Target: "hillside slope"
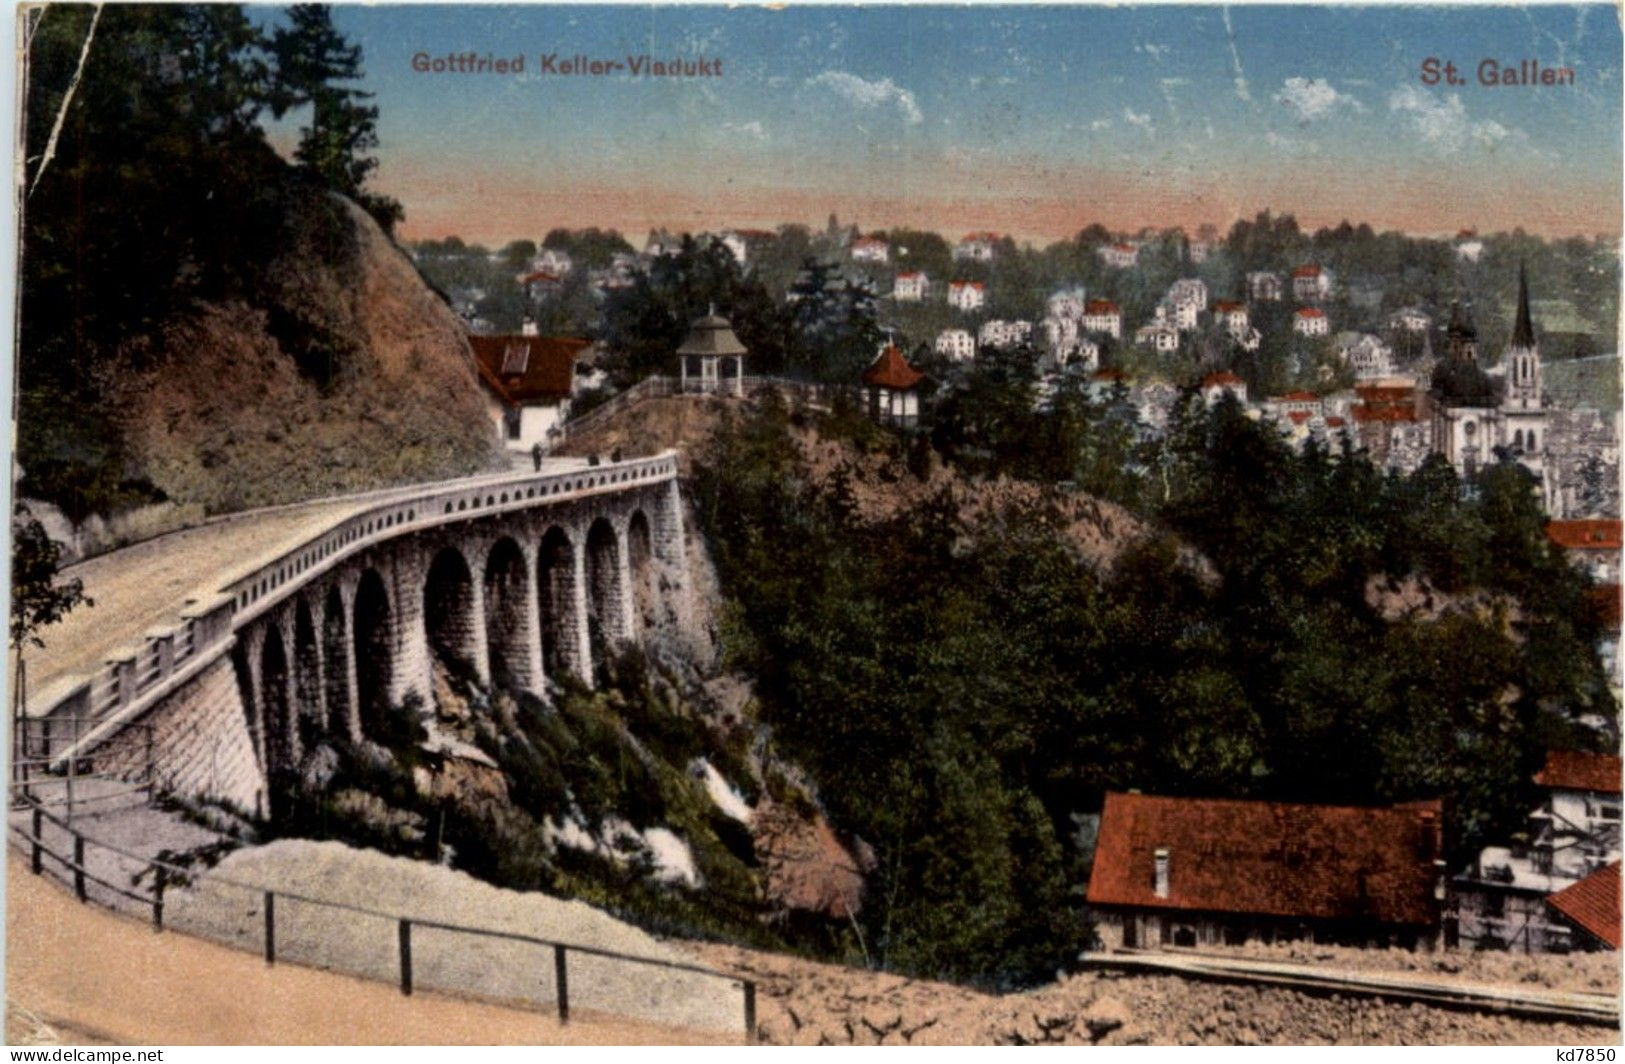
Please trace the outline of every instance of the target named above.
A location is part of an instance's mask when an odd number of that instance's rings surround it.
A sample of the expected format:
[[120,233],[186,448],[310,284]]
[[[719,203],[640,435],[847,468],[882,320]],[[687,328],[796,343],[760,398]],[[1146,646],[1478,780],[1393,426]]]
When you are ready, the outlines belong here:
[[253,302],[204,303],[133,343],[162,352],[111,391],[116,419],[131,458],[127,475],[145,478],[172,501],[221,512],[394,483],[468,473],[500,464],[500,451],[484,408],[463,326],[421,279],[408,259],[358,206],[340,197],[302,190],[284,226],[284,242],[269,258]]

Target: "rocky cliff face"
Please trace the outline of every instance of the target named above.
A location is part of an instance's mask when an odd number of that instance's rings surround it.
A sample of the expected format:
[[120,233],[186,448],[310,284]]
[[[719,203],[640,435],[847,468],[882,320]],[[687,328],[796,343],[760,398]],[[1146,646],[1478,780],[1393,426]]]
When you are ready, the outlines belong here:
[[331,194],[305,188],[290,196],[282,227],[248,298],[198,305],[128,345],[142,369],[110,385],[116,420],[129,454],[129,475],[144,477],[173,501],[220,512],[402,482],[465,474],[501,465],[501,451],[486,410],[461,322],[421,279],[409,260],[356,204]]

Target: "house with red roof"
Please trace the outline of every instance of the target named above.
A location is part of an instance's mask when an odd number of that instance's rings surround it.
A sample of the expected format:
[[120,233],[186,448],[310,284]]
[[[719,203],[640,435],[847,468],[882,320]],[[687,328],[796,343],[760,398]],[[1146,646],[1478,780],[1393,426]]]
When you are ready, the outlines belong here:
[[1453,883],[1454,920],[1461,944],[1526,952],[1562,952],[1575,947],[1571,923],[1555,916],[1549,900],[1620,860],[1622,761],[1618,755],[1556,750],[1548,752],[1533,781],[1543,797],[1515,843],[1486,847]]
[[988,262],[994,258],[997,244],[1001,238],[999,234],[991,232],[973,232],[966,235],[952,250],[952,258],[956,261]]
[[1100,246],[1097,251],[1104,264],[1113,268],[1129,268],[1136,265],[1139,248],[1133,244],[1125,242],[1116,242]]
[[1412,946],[1433,941],[1441,925],[1442,871],[1442,812],[1438,800],[1382,807],[1358,807],[1110,793],[1106,796],[1087,893],[1088,906],[1108,947],[1202,946],[1303,939],[1342,943]]
[[1227,393],[1233,395],[1240,404],[1246,406],[1248,399],[1247,385],[1242,378],[1232,372],[1224,371],[1210,374],[1203,379],[1200,390],[1209,407],[1215,404]]
[[468,337],[478,375],[488,394],[488,410],[507,448],[527,452],[538,444],[549,447],[549,432],[567,418],[577,379],[577,364],[592,346],[586,339],[537,336],[529,333],[518,335],[476,335]]
[[1328,336],[1330,329],[1330,322],[1325,312],[1317,307],[1304,307],[1295,312],[1293,320],[1293,329],[1295,333],[1308,337],[1319,337]]
[[1294,299],[1301,303],[1322,303],[1330,297],[1332,285],[1332,273],[1316,263],[1297,266],[1292,272],[1292,289]]
[[920,271],[905,271],[897,273],[894,284],[893,297],[897,302],[919,302],[926,298],[930,289],[928,274]]
[[1545,902],[1555,918],[1570,926],[1572,947],[1582,950],[1618,950],[1621,945],[1621,890],[1620,861],[1615,861],[1573,885],[1548,897]]
[[1603,584],[1617,584],[1621,582],[1621,553],[1625,546],[1625,527],[1620,519],[1579,519],[1550,521],[1546,527],[1548,538],[1561,549],[1572,562],[1588,573],[1594,581]]
[[984,282],[967,280],[950,281],[948,293],[948,304],[963,312],[970,312],[980,309],[986,303],[986,286]]
[[1081,325],[1085,332],[1102,333],[1108,334],[1115,339],[1120,339],[1122,330],[1122,313],[1117,303],[1107,300],[1090,300],[1085,303]]
[[926,376],[910,365],[896,346],[888,342],[861,377],[870,416],[880,423],[905,428],[913,428],[918,424],[920,405],[920,387]]
[[888,263],[889,257],[889,245],[886,240],[873,237],[859,237],[853,241],[849,249],[851,257],[855,262],[864,262],[880,264]]

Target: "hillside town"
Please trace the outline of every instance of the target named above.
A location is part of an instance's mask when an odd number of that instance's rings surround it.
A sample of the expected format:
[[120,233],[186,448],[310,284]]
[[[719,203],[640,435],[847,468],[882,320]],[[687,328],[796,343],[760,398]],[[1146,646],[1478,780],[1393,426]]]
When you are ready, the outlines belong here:
[[[1447,462],[1466,486],[1491,464],[1510,461],[1523,470],[1545,515],[1548,541],[1593,582],[1590,600],[1604,627],[1596,648],[1619,695],[1620,570],[1619,417],[1608,395],[1548,389],[1536,276],[1516,264],[1508,329],[1487,349],[1465,292],[1444,303],[1417,301],[1410,292],[1358,290],[1317,261],[1283,261],[1274,269],[1225,270],[1226,244],[1212,234],[1102,240],[1093,250],[1107,282],[1071,278],[1047,290],[1005,292],[988,268],[1015,250],[1000,233],[969,232],[930,271],[907,265],[923,257],[887,235],[835,228],[793,272],[772,258],[779,233],[736,229],[699,238],[652,232],[641,254],[615,250],[605,266],[585,268],[595,306],[638,285],[664,259],[709,243],[745,274],[774,273],[788,282],[781,298],[802,308],[833,293],[859,293],[884,335],[870,361],[848,381],[815,374],[800,381],[764,370],[718,308],[693,324],[665,367],[675,393],[741,397],[767,381],[825,397],[844,392],[878,425],[907,434],[928,431],[932,410],[981,364],[1022,366],[1032,411],[1045,414],[1064,388],[1125,412],[1140,439],[1167,434],[1182,402],[1231,405],[1293,448],[1361,456],[1385,476],[1412,477],[1431,459]],[[1560,953],[1620,948],[1620,758],[1554,749],[1529,783],[1538,797],[1525,829],[1460,864],[1449,863],[1439,802],[1367,808],[1110,794],[1100,815],[1087,900],[1106,948],[1200,947],[1312,940],[1374,946]],[[579,268],[566,253],[545,246],[513,279],[531,297],[518,335],[494,335],[478,290],[451,290],[470,327],[493,418],[509,448],[524,454],[559,444],[574,401],[601,402],[615,361],[603,340],[540,338],[536,326],[558,289],[535,295],[536,276],[559,279]],[[1140,270],[1144,245],[1172,257],[1173,280],[1137,315],[1117,292]],[[1462,269],[1477,269],[1485,243],[1465,229],[1451,245]],[[1291,389],[1261,389],[1260,350],[1276,352]],[[1616,721],[1599,716],[1586,722],[1602,736],[1617,736]],[[420,251],[420,265],[434,278],[437,262]],[[1241,277],[1227,293],[1214,277]]]

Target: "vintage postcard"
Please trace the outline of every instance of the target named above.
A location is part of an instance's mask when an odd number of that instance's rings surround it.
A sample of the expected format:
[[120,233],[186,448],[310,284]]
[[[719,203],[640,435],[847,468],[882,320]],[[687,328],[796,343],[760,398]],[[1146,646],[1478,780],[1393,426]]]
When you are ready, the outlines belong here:
[[1621,14],[1616,6],[305,5],[28,3],[15,10],[19,90],[5,966],[8,1044],[1559,1045],[1620,1042],[1620,460]]

